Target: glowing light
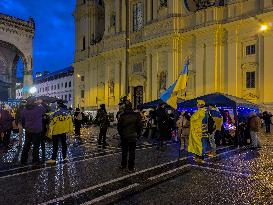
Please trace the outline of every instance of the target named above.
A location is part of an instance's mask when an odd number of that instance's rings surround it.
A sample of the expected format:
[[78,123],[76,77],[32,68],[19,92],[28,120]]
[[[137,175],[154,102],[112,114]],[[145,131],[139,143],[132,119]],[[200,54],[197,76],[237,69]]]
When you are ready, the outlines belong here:
[[36,93],[37,92],[37,88],[36,87],[32,87],[29,89],[29,93],[32,94]]
[[81,77],[80,74],[77,74],[77,77],[80,78]]
[[262,26],[261,24],[260,31],[267,31],[269,27],[267,26],[269,25],[264,24]]

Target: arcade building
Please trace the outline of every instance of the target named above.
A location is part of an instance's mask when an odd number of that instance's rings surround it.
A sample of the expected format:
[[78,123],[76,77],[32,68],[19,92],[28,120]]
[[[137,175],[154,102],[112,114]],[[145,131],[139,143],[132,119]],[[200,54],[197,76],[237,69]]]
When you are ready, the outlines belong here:
[[15,99],[16,95],[16,71],[18,62],[21,58],[23,65],[23,83],[26,90],[32,86],[32,64],[33,42],[35,27],[34,21],[31,18],[27,21],[22,20],[17,18],[0,13],[0,100],[5,101],[10,98],[11,99]]

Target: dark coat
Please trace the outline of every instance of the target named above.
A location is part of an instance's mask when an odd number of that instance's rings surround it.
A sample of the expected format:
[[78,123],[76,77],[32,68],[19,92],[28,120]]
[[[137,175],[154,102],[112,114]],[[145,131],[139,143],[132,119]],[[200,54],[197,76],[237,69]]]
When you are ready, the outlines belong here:
[[110,123],[107,112],[105,112],[107,111],[103,109],[99,109],[97,113],[96,120],[95,120],[102,130],[103,129],[107,129],[110,125]]
[[143,126],[142,123],[141,118],[139,114],[132,111],[132,110],[128,110],[121,114],[121,115],[118,122],[118,132],[121,137],[121,141],[122,140],[124,139],[133,142],[135,142],[137,138],[137,137],[141,135],[142,127]]
[[0,113],[0,132],[4,132],[8,130],[12,129],[12,121],[14,120],[10,113],[6,110],[2,110],[1,108]]
[[170,121],[169,116],[164,108],[159,108],[156,112],[159,134],[159,139],[162,140],[170,140],[171,138],[171,125]]
[[21,115],[21,120],[23,125],[27,132],[34,133],[41,133],[43,130],[43,117],[46,112],[47,111],[45,107],[41,105],[37,105],[33,104],[34,105],[27,105],[25,109],[22,110]]

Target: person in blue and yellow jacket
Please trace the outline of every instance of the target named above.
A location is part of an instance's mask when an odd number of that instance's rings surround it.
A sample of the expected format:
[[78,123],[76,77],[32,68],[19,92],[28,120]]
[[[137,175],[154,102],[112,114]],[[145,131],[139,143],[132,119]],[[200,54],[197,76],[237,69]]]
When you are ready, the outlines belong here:
[[203,156],[205,155],[206,149],[203,145],[202,141],[203,137],[207,137],[208,129],[208,112],[206,108],[205,107],[205,101],[201,100],[197,100],[197,104],[198,110],[191,116],[190,123],[190,130],[188,146],[188,152],[195,154],[194,160],[199,163],[203,163]]
[[69,113],[67,109],[66,104],[65,106],[61,100],[59,103],[58,101],[58,108],[51,117],[51,119],[48,132],[48,138],[52,138],[53,144],[53,151],[52,158],[47,163],[51,164],[55,164],[56,162],[57,155],[58,151],[58,142],[61,141],[62,145],[62,152],[63,160],[65,161],[67,160],[66,155],[67,157],[67,148],[66,139],[67,133],[73,133],[74,129],[73,128],[72,116]]
[[214,105],[209,105],[209,109],[208,107],[209,112],[209,116],[212,118],[213,122],[214,123],[210,123],[209,132],[209,139],[210,145],[212,149],[209,153],[208,151],[208,156],[212,157],[216,155],[216,151],[215,134],[216,132],[220,132],[222,127],[223,122],[223,118],[220,112],[216,106]]

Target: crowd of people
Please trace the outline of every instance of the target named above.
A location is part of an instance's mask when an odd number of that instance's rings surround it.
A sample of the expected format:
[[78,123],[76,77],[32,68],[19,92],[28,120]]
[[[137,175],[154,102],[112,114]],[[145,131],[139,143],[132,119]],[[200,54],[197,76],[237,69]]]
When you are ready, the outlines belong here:
[[[78,107],[75,112],[71,109],[68,109],[62,100],[57,102],[57,107],[53,107],[48,103],[38,98],[32,97],[21,102],[19,106],[13,107],[2,105],[0,109],[0,142],[3,148],[8,149],[12,146],[11,137],[11,133],[18,133],[18,149],[22,146],[21,163],[23,165],[28,163],[28,156],[31,146],[33,146],[32,157],[32,164],[39,164],[47,159],[46,158],[45,141],[52,141],[53,149],[52,156],[48,163],[55,164],[56,162],[59,140],[62,145],[62,150],[63,160],[66,161],[67,159],[66,155],[67,149],[66,139],[68,135],[75,134],[75,136],[80,136],[80,130],[85,118],[84,114]],[[42,152],[41,161],[39,154],[40,148]],[[24,144],[23,141],[23,133],[25,132]]]
[[[167,109],[165,103],[160,103],[156,109],[151,109],[147,112],[144,110],[133,110],[132,104],[125,95],[120,101],[119,106],[119,110],[116,116],[118,122],[117,126],[122,152],[121,169],[125,169],[134,170],[136,143],[141,137],[151,142],[158,144],[158,149],[162,151],[166,150],[166,142],[172,140],[180,142],[180,149],[188,152],[194,154],[194,159],[198,162],[203,162],[205,155],[211,157],[216,155],[216,147],[228,143],[240,145],[249,144],[255,149],[260,148],[260,144],[258,135],[261,128],[265,127],[266,133],[270,133],[270,129],[272,114],[266,111],[258,116],[254,112],[243,121],[239,122],[237,135],[233,136],[226,125],[235,124],[228,111],[224,110],[220,110],[214,105],[208,105],[202,100],[197,100],[197,110],[193,112],[184,111],[180,112],[175,110]],[[68,109],[62,100],[58,101],[57,105],[54,109],[45,101],[41,99],[32,97],[23,102],[18,106],[14,108],[7,106],[2,106],[0,110],[0,142],[5,149],[11,146],[10,140],[11,132],[17,132],[19,137],[18,147],[23,146],[21,157],[21,164],[28,164],[28,154],[32,144],[33,145],[32,160],[33,164],[38,164],[46,160],[45,155],[45,141],[49,139],[52,141],[53,150],[51,159],[46,162],[52,164],[56,164],[59,141],[62,146],[62,153],[63,161],[67,161],[67,137],[73,134],[79,138],[81,135],[81,127],[86,121],[86,115],[78,108],[74,111],[70,108]],[[100,131],[98,139],[98,145],[103,149],[107,147],[107,131],[110,125],[109,113],[107,113],[105,104],[101,104],[93,123],[98,126]],[[41,147],[42,153],[42,160],[40,161],[39,151]],[[23,143],[23,130],[25,130],[25,138]]]

